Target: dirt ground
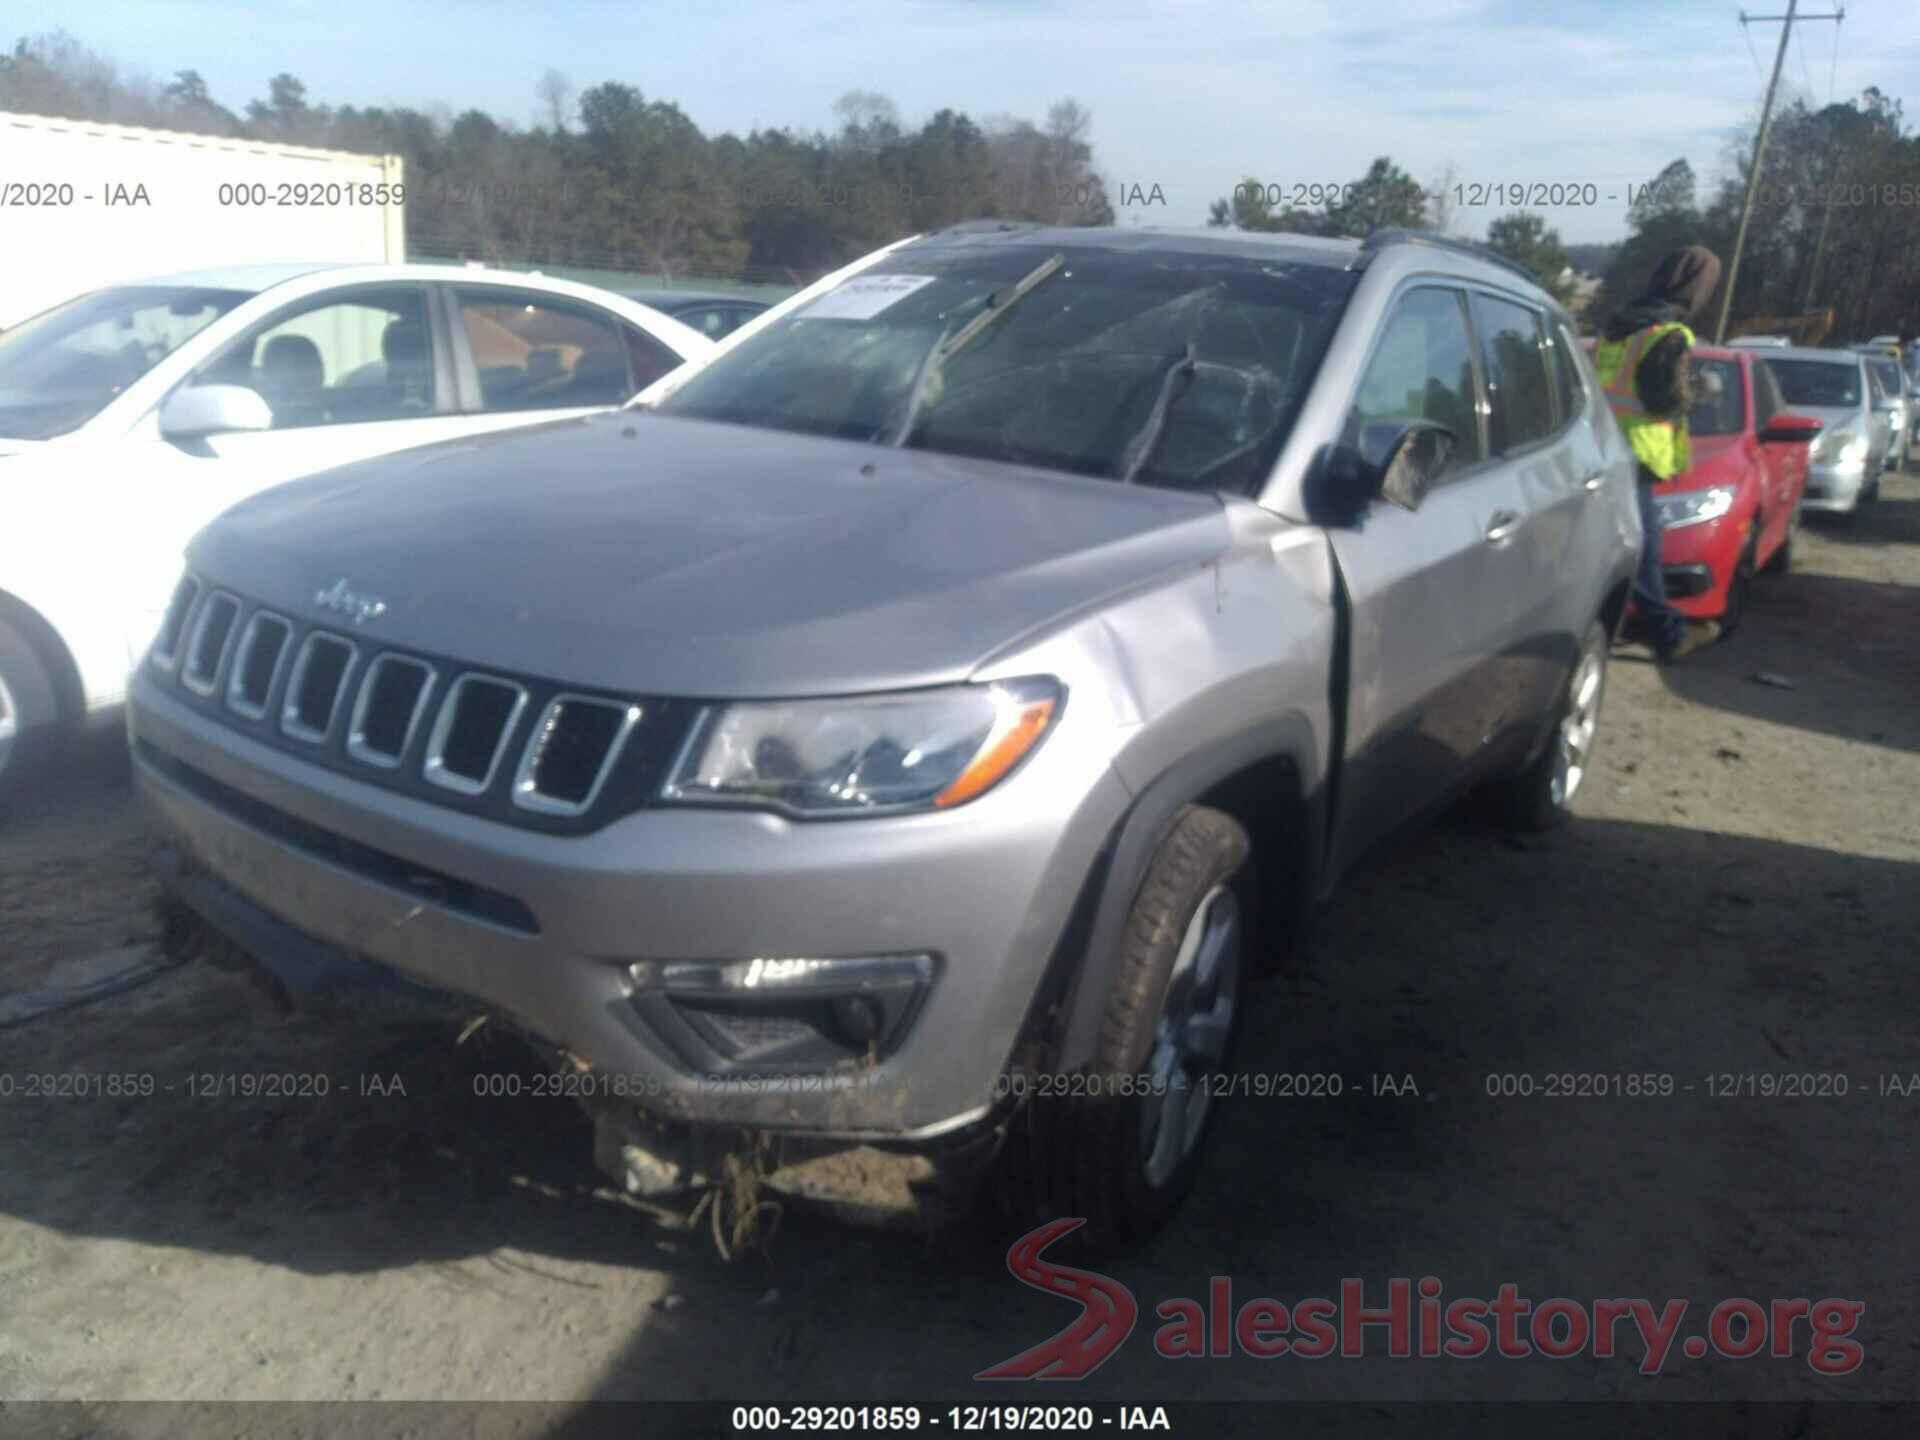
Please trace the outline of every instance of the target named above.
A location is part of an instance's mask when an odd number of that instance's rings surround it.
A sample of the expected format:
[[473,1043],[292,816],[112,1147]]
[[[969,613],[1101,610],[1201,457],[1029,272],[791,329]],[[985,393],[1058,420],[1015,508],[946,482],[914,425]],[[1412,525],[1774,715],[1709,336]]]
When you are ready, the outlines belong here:
[[[1249,1071],[1336,1072],[1349,1082],[1340,1099],[1226,1099],[1210,1167],[1176,1226],[1141,1255],[1103,1267],[1141,1298],[1141,1327],[1109,1364],[1077,1386],[990,1388],[969,1377],[1054,1333],[1073,1309],[1009,1278],[1004,1233],[930,1241],[856,1231],[791,1213],[768,1259],[726,1266],[705,1239],[641,1213],[605,1189],[590,1165],[587,1127],[567,1100],[478,1100],[473,1075],[516,1059],[417,1025],[331,1013],[279,1017],[243,979],[194,964],[119,996],[0,1033],[0,1395],[0,1399],[708,1399],[737,1401],[1353,1399],[1920,1399],[1920,1231],[1912,1222],[1920,1096],[1882,1092],[1920,1069],[1920,479],[1904,477],[1856,524],[1808,524],[1793,574],[1761,580],[1743,633],[1663,673],[1624,650],[1611,668],[1598,764],[1571,829],[1541,840],[1504,839],[1465,808],[1371,863],[1327,915],[1308,971],[1258,994],[1240,1058]],[[1337,1296],[1342,1277],[1363,1277],[1371,1305],[1394,1276],[1439,1276],[1448,1296],[1491,1296],[1504,1281],[1531,1297],[1690,1299],[1687,1335],[1722,1298],[1837,1297],[1864,1302],[1859,1369],[1828,1378],[1795,1359],[1671,1358],[1659,1377],[1642,1377],[1633,1341],[1615,1359],[1427,1361],[1388,1358],[1383,1340],[1347,1362],[1158,1359],[1153,1305],[1205,1293],[1212,1275],[1231,1274],[1236,1297]],[[56,961],[154,938],[149,849],[112,736],[76,759],[65,792],[0,825],[0,994],[33,986]],[[1492,1098],[1489,1075],[1656,1071],[1676,1079],[1668,1098]],[[325,1099],[193,1098],[190,1077],[241,1072],[324,1073],[336,1082]],[[1713,1096],[1710,1075],[1846,1076],[1845,1097]],[[29,1097],[28,1075],[155,1075],[152,1097]],[[1372,1095],[1372,1074],[1412,1077],[1419,1094]]]

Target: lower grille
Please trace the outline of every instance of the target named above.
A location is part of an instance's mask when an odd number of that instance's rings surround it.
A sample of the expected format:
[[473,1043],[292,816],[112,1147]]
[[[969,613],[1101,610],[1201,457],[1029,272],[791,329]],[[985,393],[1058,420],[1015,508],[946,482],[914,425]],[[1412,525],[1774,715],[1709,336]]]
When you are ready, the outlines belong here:
[[382,886],[521,934],[538,935],[541,929],[530,909],[515,897],[406,860],[308,822],[230,786],[140,738],[132,746],[138,760],[215,809],[313,858],[333,865]]

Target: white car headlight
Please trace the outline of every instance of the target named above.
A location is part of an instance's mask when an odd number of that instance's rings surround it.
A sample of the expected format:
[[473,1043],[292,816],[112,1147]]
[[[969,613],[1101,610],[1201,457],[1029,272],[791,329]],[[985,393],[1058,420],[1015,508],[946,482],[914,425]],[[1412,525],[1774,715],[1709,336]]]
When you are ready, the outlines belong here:
[[1857,467],[1865,462],[1870,445],[1869,438],[1862,432],[1849,428],[1843,428],[1822,434],[1816,442],[1812,457],[1813,462],[1847,468]]
[[1718,519],[1727,514],[1732,508],[1737,492],[1733,486],[1715,486],[1702,489],[1685,491],[1655,496],[1655,507],[1663,529],[1671,529]]
[[771,808],[802,817],[856,816],[953,807],[979,796],[1014,769],[1056,723],[1065,695],[1056,681],[1039,678],[861,698],[723,704],[703,716],[661,793],[670,802]]

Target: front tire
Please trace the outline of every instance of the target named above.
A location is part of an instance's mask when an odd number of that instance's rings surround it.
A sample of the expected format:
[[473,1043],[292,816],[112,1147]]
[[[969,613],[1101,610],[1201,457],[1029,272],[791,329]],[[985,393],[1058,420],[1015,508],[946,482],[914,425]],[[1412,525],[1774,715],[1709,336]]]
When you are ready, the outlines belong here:
[[1734,634],[1745,614],[1750,602],[1755,567],[1756,541],[1751,541],[1742,552],[1730,581],[1725,605],[1720,620],[1722,641]]
[[1077,1217],[1088,1222],[1075,1238],[1094,1253],[1111,1253],[1141,1244],[1165,1225],[1185,1197],[1199,1172],[1213,1117],[1209,1083],[1228,1066],[1240,1023],[1247,971],[1239,880],[1251,848],[1245,830],[1229,814],[1192,805],[1181,812],[1152,858],[1122,934],[1120,963],[1107,994],[1096,1059],[1067,1096],[1031,1095],[1002,1153],[1002,1194],[1022,1221]]
[[1589,626],[1554,713],[1552,733],[1544,750],[1526,769],[1498,786],[1496,794],[1509,827],[1535,833],[1564,824],[1572,815],[1572,805],[1590,771],[1605,687],[1608,647],[1605,626],[1596,620]]
[[1796,504],[1786,535],[1763,569],[1766,574],[1786,574],[1792,569],[1794,551],[1802,520],[1802,509]]
[[0,619],[0,803],[17,796],[28,779],[42,771],[57,732],[58,708],[53,680],[43,660],[25,636],[4,621]]

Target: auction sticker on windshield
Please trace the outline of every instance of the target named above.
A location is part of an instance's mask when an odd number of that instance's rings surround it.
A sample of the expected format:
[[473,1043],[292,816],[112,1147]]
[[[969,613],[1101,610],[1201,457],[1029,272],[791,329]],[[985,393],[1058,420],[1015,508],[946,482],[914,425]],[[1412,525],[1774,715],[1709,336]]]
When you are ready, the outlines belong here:
[[807,319],[841,318],[862,320],[871,318],[932,281],[934,276],[899,274],[869,274],[854,277],[817,300],[803,312]]

